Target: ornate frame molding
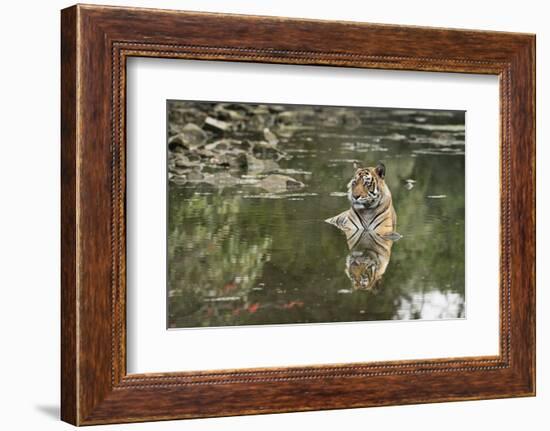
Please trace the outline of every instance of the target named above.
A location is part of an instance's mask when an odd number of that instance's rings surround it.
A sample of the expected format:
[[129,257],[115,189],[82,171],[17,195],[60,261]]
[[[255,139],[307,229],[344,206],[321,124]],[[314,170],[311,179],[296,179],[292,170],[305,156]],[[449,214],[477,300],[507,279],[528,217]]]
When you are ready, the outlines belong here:
[[[254,17],[79,5],[62,11],[62,385],[62,419],[74,424],[89,424],[382,405],[533,395],[535,370],[534,283],[535,225],[534,148],[534,36],[516,34]],[[500,355],[493,357],[442,358],[432,360],[344,364],[321,366],[126,375],[125,192],[126,58],[134,56],[234,61],[493,74],[500,76],[501,130],[501,208]],[[207,24],[222,30],[208,34],[200,29]],[[253,29],[268,27],[272,30],[255,37]],[[511,176],[519,169],[530,173],[524,176]],[[328,36],[336,31],[340,36],[338,42]],[[313,41],[306,37],[311,34],[322,35]],[[253,390],[262,396],[250,396]]]

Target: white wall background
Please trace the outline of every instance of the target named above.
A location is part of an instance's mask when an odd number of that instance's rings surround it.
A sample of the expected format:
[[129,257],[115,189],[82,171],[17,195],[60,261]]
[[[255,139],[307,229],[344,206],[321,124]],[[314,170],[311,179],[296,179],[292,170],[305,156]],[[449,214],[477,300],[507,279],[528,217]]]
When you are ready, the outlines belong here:
[[[59,10],[72,3],[65,1],[48,1],[4,2],[0,16],[2,59],[0,66],[0,284],[3,295],[0,303],[1,339],[0,362],[0,425],[2,429],[64,430],[72,428],[58,420],[59,402],[59,109]],[[550,275],[543,265],[549,260],[550,227],[542,221],[550,218],[550,194],[543,188],[550,186],[550,170],[544,169],[550,162],[550,151],[545,143],[549,139],[550,127],[544,119],[550,117],[550,30],[545,2],[533,0],[513,1],[424,1],[362,2],[351,0],[331,2],[288,0],[205,0],[154,0],[106,1],[100,3],[136,6],[388,23],[527,32],[537,33],[538,234],[538,348],[538,397],[531,398],[272,415],[98,427],[94,429],[173,430],[201,430],[316,429],[320,430],[351,429],[465,430],[485,427],[502,431],[522,429],[547,430],[550,423],[550,341],[550,318],[544,312],[550,305],[550,295],[544,291]]]

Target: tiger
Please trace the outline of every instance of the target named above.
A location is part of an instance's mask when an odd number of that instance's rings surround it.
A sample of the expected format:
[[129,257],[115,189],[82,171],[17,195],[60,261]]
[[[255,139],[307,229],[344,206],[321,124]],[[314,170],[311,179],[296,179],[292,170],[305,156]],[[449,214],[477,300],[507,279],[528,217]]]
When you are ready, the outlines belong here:
[[356,232],[346,231],[350,252],[346,258],[345,267],[345,272],[350,281],[354,290],[359,290],[376,291],[385,272],[390,261],[393,241],[379,235],[372,231],[364,231],[354,231]]
[[352,178],[347,185],[347,195],[351,205],[350,209],[324,221],[335,226],[344,231],[369,231],[393,239],[400,234],[396,233],[397,216],[392,201],[392,196],[389,188],[385,182],[386,169],[384,164],[380,162],[374,167],[357,168]]

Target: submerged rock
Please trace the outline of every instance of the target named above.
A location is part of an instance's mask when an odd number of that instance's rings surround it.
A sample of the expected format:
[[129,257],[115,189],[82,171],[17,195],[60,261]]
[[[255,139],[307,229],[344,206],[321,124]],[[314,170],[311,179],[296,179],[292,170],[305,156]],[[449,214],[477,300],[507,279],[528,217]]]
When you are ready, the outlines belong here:
[[198,171],[192,171],[186,174],[186,179],[189,181],[198,182],[203,180],[205,176],[205,175]]
[[343,109],[336,112],[332,112],[329,114],[320,115],[325,125],[331,127],[344,127],[350,129],[355,129],[361,125],[361,121],[355,112],[347,109]]
[[274,161],[269,159],[263,160],[259,159],[252,155],[248,154],[246,156],[247,162],[247,166],[248,172],[256,174],[275,171],[279,169],[279,165]]
[[209,151],[226,152],[236,149],[239,144],[240,146],[240,141],[233,139],[221,139],[208,144],[204,148]]
[[258,186],[267,191],[273,193],[278,193],[295,190],[299,190],[305,186],[303,183],[291,177],[285,175],[275,174],[271,174],[266,177],[259,182]]
[[270,159],[279,160],[285,157],[286,154],[274,146],[264,141],[258,141],[253,143],[253,153],[255,157],[262,159]]
[[173,156],[173,163],[176,168],[191,168],[200,166],[200,162],[198,161],[193,161],[191,160],[183,154],[181,153],[175,153]]
[[304,109],[289,111],[284,111],[279,113],[276,118],[276,122],[277,126],[282,127],[302,127],[306,125],[310,125],[318,120],[315,112],[313,109],[305,108]]

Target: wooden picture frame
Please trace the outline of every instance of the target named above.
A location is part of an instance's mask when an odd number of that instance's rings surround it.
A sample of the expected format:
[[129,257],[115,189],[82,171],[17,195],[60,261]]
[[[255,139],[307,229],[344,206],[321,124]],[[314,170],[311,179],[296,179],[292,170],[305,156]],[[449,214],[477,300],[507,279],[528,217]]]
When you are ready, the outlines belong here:
[[[62,10],[61,42],[62,172],[62,232],[61,419],[75,425],[82,425],[406,404],[535,395],[535,35],[523,34],[232,15],[79,5]],[[454,72],[498,75],[500,79],[501,220],[500,226],[500,355],[492,357],[468,357],[337,365],[128,375],[126,371],[125,196],[125,134],[126,60],[133,56],[313,65],[402,70]]]

